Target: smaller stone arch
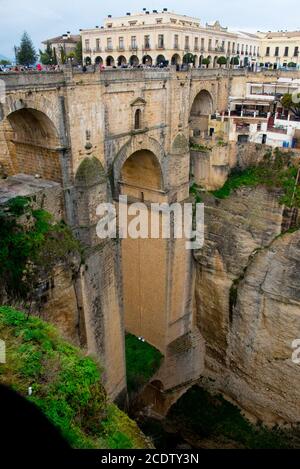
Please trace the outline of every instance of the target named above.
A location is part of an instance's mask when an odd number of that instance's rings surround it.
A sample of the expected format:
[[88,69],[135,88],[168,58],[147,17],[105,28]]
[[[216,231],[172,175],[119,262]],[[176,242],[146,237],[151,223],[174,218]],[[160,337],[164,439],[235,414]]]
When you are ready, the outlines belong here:
[[114,58],[112,56],[108,56],[106,59],[106,65],[107,67],[111,67],[114,66],[115,62]]
[[130,65],[133,66],[138,66],[139,64],[139,60],[137,56],[136,55],[132,55],[129,60]]
[[145,55],[142,60],[142,63],[147,66],[152,66],[153,61],[151,56],[149,55]]
[[97,65],[101,65],[103,64],[103,60],[101,56],[97,56],[95,60],[95,64]]
[[202,55],[200,55],[199,60],[199,67],[202,67],[204,56]]
[[118,57],[117,62],[117,63],[119,67],[127,64],[127,61],[125,56],[122,55]]
[[213,64],[213,68],[217,68],[217,66],[218,56],[215,56],[214,59]]
[[87,65],[91,65],[92,62],[91,57],[87,56],[86,58],[85,56],[85,64]]

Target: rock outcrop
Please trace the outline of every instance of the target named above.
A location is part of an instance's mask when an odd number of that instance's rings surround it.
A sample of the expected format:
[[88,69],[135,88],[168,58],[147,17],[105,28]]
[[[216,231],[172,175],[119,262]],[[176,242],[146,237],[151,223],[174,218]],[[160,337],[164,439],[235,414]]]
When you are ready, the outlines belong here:
[[292,362],[292,342],[300,337],[300,231],[282,234],[282,228],[288,225],[286,218],[288,212],[279,204],[280,192],[262,187],[240,189],[224,200],[218,200],[206,195],[206,216],[205,220],[206,241],[203,249],[195,253],[197,275],[195,301],[197,324],[206,342],[205,376],[203,380],[207,386],[219,390],[242,408],[245,412],[270,425],[300,422],[300,409],[297,402],[300,397],[300,366]]

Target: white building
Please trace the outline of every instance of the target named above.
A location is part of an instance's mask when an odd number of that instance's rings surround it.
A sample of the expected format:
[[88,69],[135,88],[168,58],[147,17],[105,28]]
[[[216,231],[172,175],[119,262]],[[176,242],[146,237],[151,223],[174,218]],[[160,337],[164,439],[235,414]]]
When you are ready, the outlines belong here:
[[136,65],[140,64],[149,65],[154,65],[167,62],[173,65],[193,62],[195,67],[206,66],[208,58],[210,68],[218,66],[218,57],[225,57],[229,63],[233,57],[237,57],[240,65],[255,65],[258,59],[260,43],[258,36],[252,34],[232,32],[221,26],[218,21],[211,25],[202,25],[200,19],[170,12],[165,9],[159,12],[155,10],[151,12],[144,9],[142,13],[132,14],[128,13],[123,17],[113,18],[109,16],[103,26],[81,31],[83,46],[83,57],[85,63],[96,63],[108,66]]

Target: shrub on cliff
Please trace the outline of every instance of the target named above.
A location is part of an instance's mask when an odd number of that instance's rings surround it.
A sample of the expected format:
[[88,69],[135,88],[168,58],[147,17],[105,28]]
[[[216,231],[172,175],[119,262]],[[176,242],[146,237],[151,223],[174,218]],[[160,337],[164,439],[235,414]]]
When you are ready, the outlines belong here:
[[81,252],[79,243],[74,238],[70,229],[63,222],[55,223],[51,215],[44,210],[34,208],[34,202],[28,197],[16,197],[0,208],[0,281],[9,296],[17,300],[31,301],[40,280],[41,275],[47,276],[51,274],[52,268],[59,262],[69,262],[73,255],[80,257]]
[[[58,333],[54,327],[36,318],[28,316],[9,307],[0,307],[0,338],[6,342],[6,364],[0,365],[0,382],[13,388],[36,405],[59,430],[73,448],[142,448],[147,446],[146,441],[134,422],[130,419],[114,405],[108,402],[101,380],[102,371],[93,359],[84,355],[80,350],[61,339]],[[28,388],[32,386],[32,396],[28,396]]]

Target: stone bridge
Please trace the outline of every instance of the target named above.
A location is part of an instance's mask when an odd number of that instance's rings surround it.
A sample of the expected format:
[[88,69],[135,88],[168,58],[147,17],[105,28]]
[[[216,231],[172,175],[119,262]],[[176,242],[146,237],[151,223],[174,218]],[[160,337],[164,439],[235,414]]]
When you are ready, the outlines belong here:
[[96,235],[97,216],[96,209],[100,202],[117,200],[119,194],[126,194],[131,201],[182,203],[189,198],[190,172],[189,136],[194,132],[207,132],[209,114],[226,111],[232,82],[235,78],[246,79],[244,72],[223,70],[203,70],[181,71],[158,69],[136,70],[109,70],[98,73],[78,73],[67,68],[61,73],[44,73],[8,74],[1,76],[6,86],[6,100],[0,107],[0,170],[7,175],[24,173],[59,182],[62,186],[64,195],[65,219],[86,248],[86,258],[76,287],[83,318],[84,335],[88,351],[100,357],[106,370],[106,387],[113,400],[121,395],[126,386],[124,347],[124,334],[125,330],[145,339],[163,353],[165,360],[155,379],[166,392],[188,385],[201,375],[204,357],[204,345],[193,319],[194,276],[191,252],[185,249],[185,240],[154,239],[101,240]]

